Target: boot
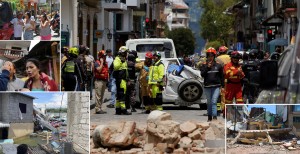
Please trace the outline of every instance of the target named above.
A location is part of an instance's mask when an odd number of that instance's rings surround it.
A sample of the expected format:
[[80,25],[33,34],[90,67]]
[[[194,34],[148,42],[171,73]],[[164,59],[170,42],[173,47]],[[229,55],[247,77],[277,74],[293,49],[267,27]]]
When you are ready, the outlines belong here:
[[121,108],[116,108],[116,115],[121,115]]
[[213,116],[213,120],[217,120],[217,116]]
[[213,121],[212,120],[212,116],[209,116],[208,114],[208,118],[207,122]]
[[123,109],[122,112],[123,115],[131,115],[132,113],[127,111],[126,109]]
[[131,109],[131,112],[137,112],[135,108],[133,106]]

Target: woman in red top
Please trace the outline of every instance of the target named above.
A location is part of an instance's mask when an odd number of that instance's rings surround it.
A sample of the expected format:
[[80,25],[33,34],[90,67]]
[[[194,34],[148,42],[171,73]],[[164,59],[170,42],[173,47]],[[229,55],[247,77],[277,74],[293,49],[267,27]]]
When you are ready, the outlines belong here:
[[31,91],[58,91],[57,85],[56,85],[55,81],[51,79],[51,77],[40,71],[40,64],[38,60],[33,58],[31,58],[26,61],[26,71],[28,75],[29,79],[25,82],[24,88],[25,88]]

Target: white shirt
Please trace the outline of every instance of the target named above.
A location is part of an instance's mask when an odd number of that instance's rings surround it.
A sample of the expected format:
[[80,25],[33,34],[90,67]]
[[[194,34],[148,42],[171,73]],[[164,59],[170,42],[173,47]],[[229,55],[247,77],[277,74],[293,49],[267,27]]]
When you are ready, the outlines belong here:
[[108,56],[107,54],[106,59],[107,64],[108,62],[108,68],[110,68],[110,66],[113,62],[113,57],[112,56]]
[[14,18],[14,20],[13,18],[10,22],[14,25],[14,37],[22,37],[22,34],[23,26],[18,23],[20,22],[24,23],[23,19]]

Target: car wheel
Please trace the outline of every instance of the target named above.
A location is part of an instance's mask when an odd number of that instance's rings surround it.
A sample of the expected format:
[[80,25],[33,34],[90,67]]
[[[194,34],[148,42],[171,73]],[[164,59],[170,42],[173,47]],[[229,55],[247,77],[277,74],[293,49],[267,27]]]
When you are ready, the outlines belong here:
[[193,102],[197,100],[202,96],[203,90],[201,86],[200,82],[194,79],[188,79],[190,80],[185,80],[179,85],[178,89],[178,93],[181,99],[188,102]]

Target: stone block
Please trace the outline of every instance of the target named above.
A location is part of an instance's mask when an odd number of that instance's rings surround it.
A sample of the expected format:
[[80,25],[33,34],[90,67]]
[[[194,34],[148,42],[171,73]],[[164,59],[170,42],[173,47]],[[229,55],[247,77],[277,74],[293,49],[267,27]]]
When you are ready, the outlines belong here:
[[193,140],[197,140],[201,138],[201,132],[202,128],[199,128],[197,129],[191,133],[187,135],[189,136],[187,137],[189,137]]
[[[196,124],[198,128],[201,128],[205,130],[209,128],[210,127],[210,123],[208,122],[199,122]],[[223,126],[224,128],[224,125]]]
[[192,132],[197,129],[196,123],[195,125],[194,123],[190,121],[187,121],[185,122],[181,124],[180,123],[179,129],[180,127],[181,134],[187,134]]
[[165,151],[167,147],[167,143],[158,143],[156,146],[157,150],[160,152],[165,152]]
[[144,145],[143,150],[146,151],[150,151],[154,148],[154,144],[152,143],[148,143]]

